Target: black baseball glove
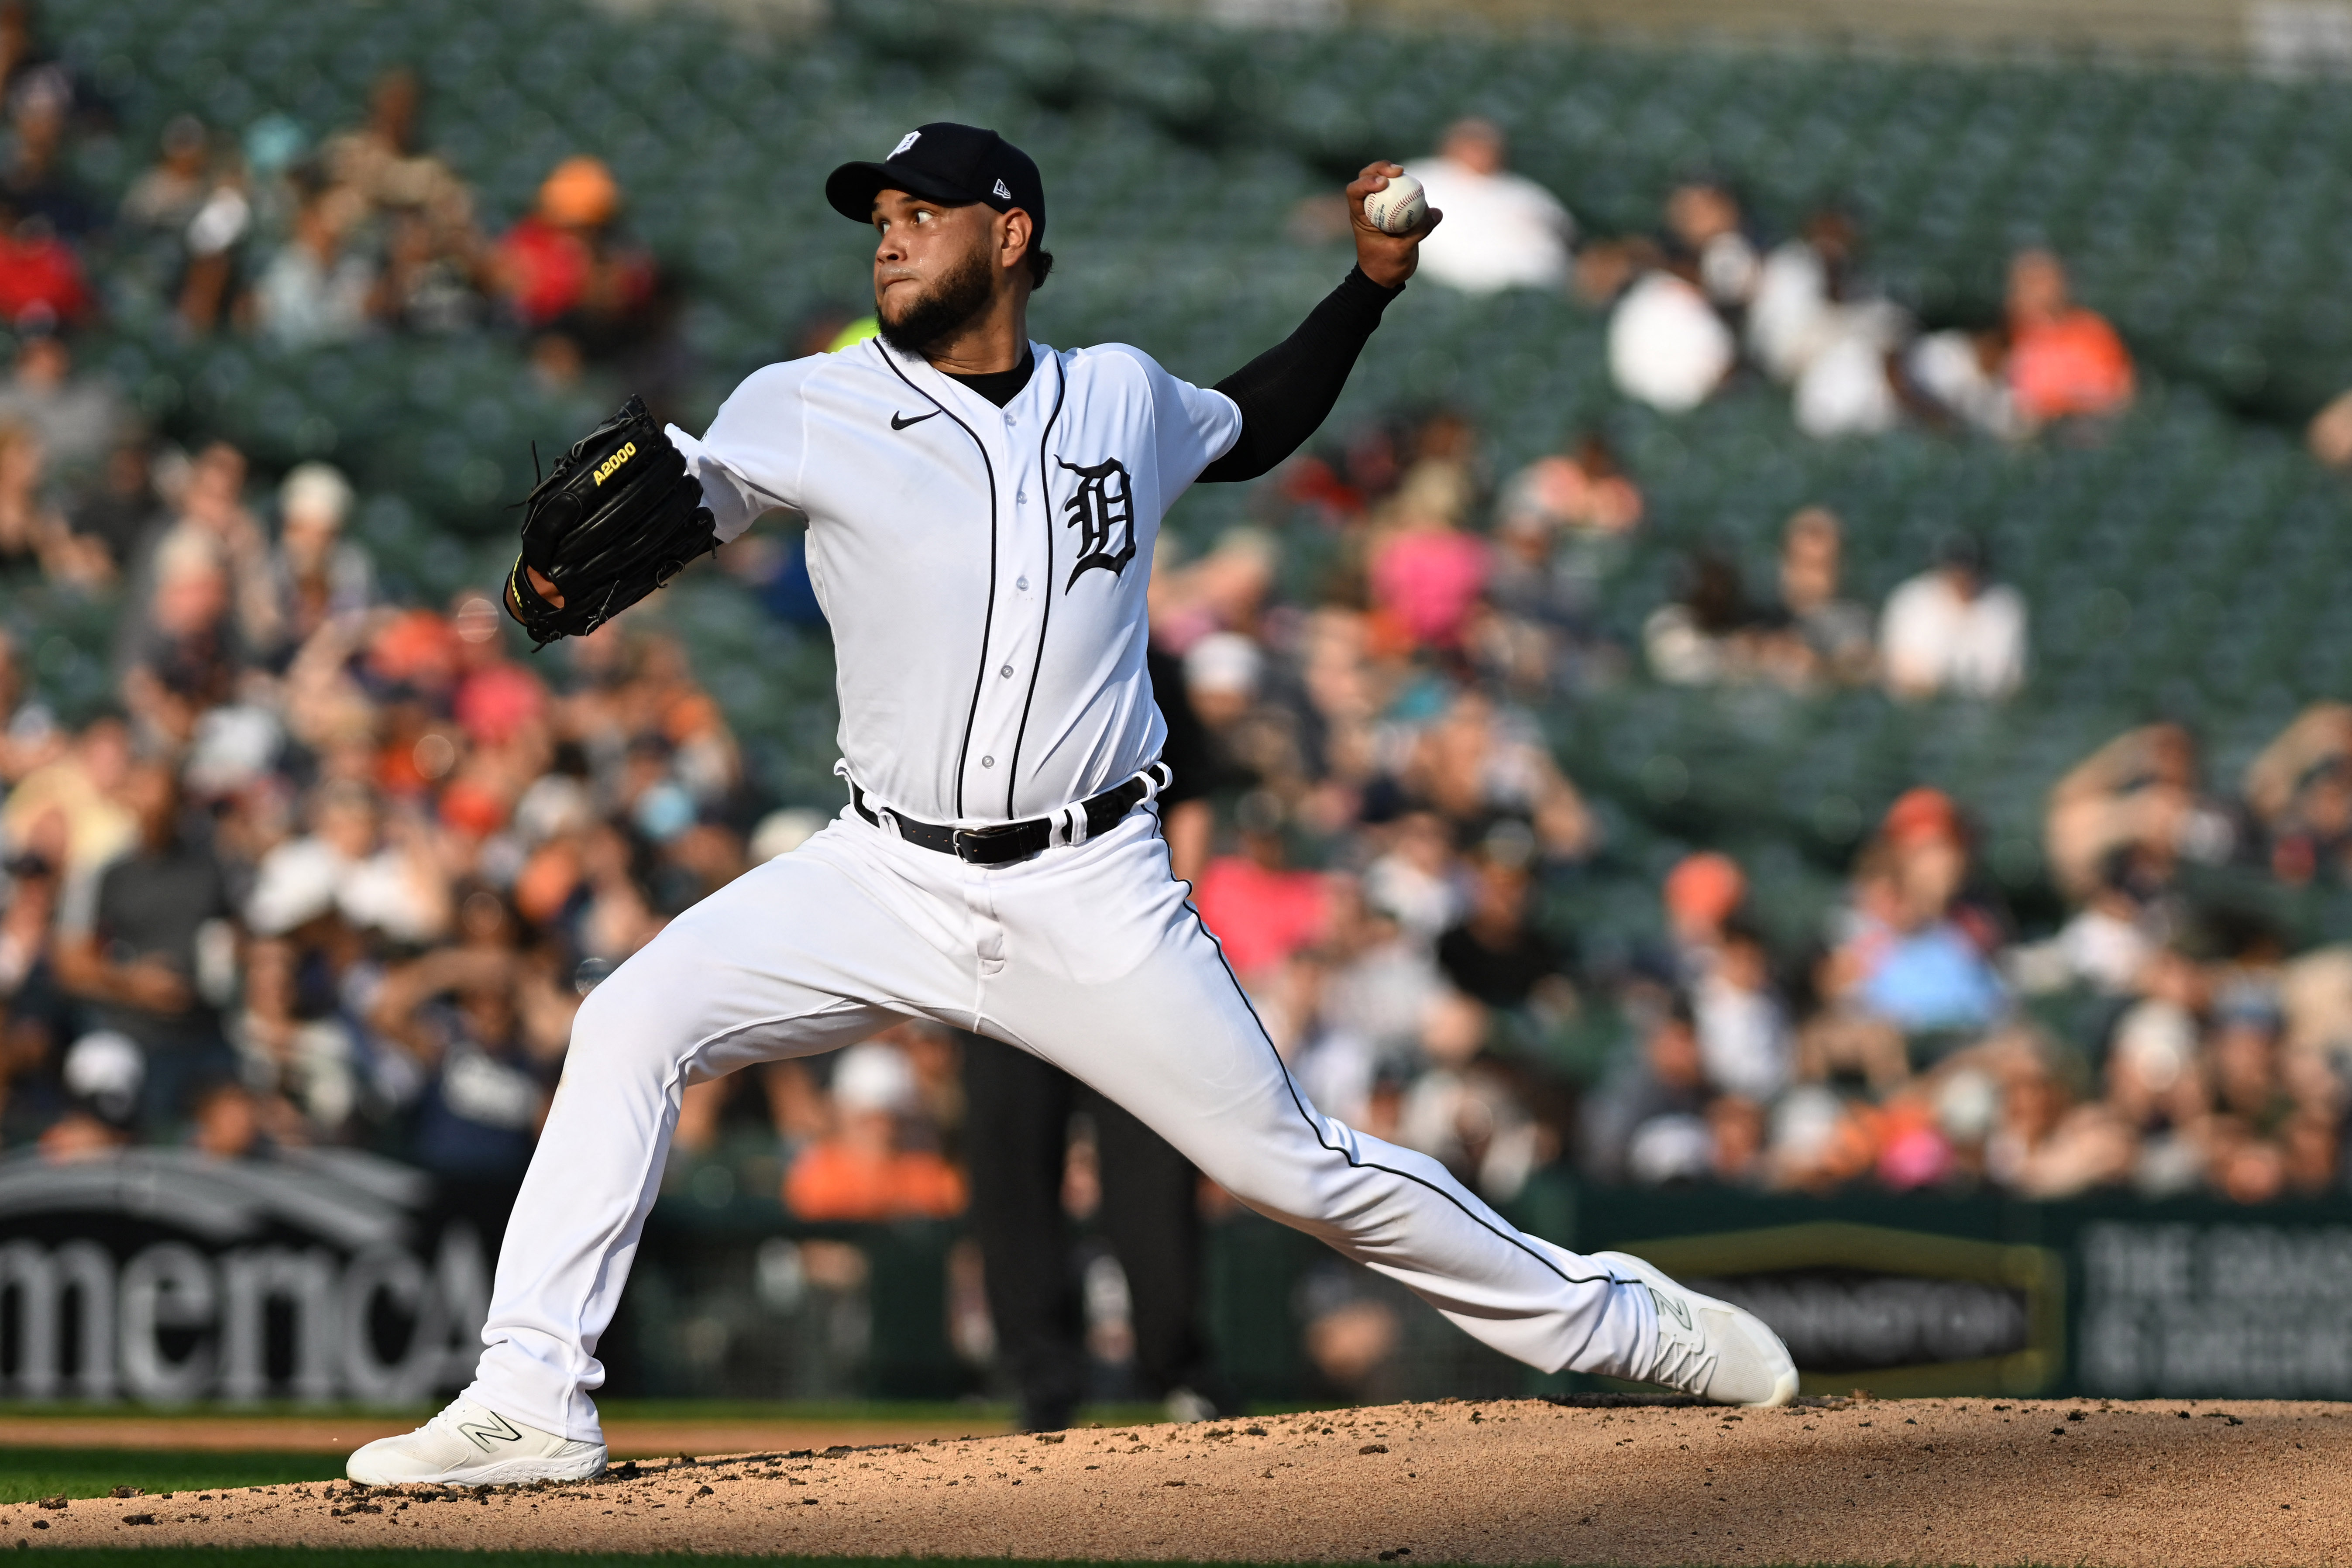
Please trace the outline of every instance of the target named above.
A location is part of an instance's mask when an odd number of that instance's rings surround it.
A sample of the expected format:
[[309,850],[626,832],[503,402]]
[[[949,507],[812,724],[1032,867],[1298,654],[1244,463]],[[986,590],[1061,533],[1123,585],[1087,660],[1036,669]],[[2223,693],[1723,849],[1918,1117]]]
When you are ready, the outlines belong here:
[[[524,502],[520,553],[506,584],[506,607],[541,646],[562,637],[585,635],[668,582],[691,560],[717,548],[714,521],[681,455],[647,412],[641,398],[633,395],[615,416],[562,454]],[[551,582],[563,603],[553,604],[531,584],[526,567]]]

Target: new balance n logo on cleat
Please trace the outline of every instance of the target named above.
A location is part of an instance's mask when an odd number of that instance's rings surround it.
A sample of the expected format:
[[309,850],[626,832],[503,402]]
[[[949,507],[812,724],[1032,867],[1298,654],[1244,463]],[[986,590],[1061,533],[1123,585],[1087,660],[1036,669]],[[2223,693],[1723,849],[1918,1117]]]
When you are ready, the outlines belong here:
[[486,1453],[490,1452],[494,1442],[520,1442],[522,1435],[504,1417],[490,1412],[489,1422],[468,1422],[460,1424],[457,1429]]
[[1671,1316],[1686,1332],[1693,1328],[1692,1320],[1686,1306],[1679,1297],[1671,1296],[1652,1287],[1649,1291],[1660,1314]]

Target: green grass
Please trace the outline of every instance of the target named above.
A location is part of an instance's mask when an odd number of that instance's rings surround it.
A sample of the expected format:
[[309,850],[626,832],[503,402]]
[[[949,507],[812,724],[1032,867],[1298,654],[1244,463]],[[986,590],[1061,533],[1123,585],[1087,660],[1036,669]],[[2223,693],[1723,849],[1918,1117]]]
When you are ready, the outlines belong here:
[[152,1494],[330,1479],[342,1476],[343,1455],[331,1453],[221,1452],[0,1446],[0,1503],[22,1502],[60,1494],[79,1498],[108,1496],[116,1487],[130,1485]]

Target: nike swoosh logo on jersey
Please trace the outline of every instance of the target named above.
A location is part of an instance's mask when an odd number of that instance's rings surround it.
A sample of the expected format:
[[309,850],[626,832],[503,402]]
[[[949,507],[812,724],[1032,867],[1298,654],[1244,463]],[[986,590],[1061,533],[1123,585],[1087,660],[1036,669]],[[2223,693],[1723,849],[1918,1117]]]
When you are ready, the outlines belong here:
[[935,409],[930,412],[909,417],[896,413],[892,416],[890,423],[893,430],[902,430],[929,418],[935,417],[940,411]]
[[491,1451],[493,1442],[519,1442],[522,1435],[502,1417],[492,1414],[495,1426],[482,1423],[468,1423],[460,1425],[457,1429],[486,1453]]

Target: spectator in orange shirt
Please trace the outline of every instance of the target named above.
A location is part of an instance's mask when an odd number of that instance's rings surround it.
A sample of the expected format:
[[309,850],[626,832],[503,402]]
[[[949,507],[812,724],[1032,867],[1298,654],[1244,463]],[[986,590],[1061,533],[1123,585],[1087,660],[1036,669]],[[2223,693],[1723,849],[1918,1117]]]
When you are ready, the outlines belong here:
[[905,1130],[919,1110],[918,1082],[911,1065],[898,1046],[872,1039],[842,1053],[831,1083],[836,1126],[831,1134],[809,1145],[793,1163],[784,1181],[784,1202],[795,1215],[807,1220],[873,1221],[948,1217],[962,1211],[967,1198],[963,1177],[936,1151],[910,1147]]
[[498,245],[492,268],[498,289],[519,322],[529,331],[567,337],[584,353],[596,353],[617,346],[630,335],[655,294],[656,270],[649,256],[620,237],[616,226],[622,204],[622,190],[604,163],[583,154],[562,161],[542,183],[534,210],[514,225]]
[[2113,327],[2099,314],[2072,302],[2064,264],[2045,249],[2027,249],[2012,258],[2007,301],[2011,340],[2006,372],[2018,413],[2032,426],[2068,417],[2106,416],[2127,406],[2134,394],[2134,371],[2130,354]]

